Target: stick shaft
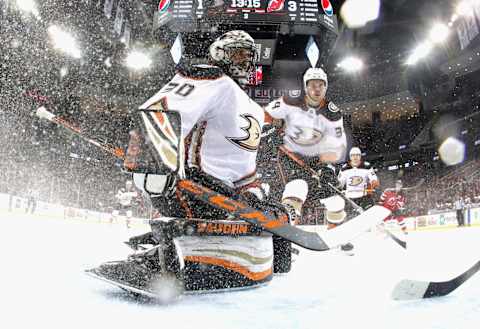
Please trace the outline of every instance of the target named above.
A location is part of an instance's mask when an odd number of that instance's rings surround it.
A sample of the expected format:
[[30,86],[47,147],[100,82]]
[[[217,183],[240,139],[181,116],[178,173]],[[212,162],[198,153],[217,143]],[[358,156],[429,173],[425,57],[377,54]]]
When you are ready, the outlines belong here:
[[108,153],[114,156],[123,160],[125,157],[125,153],[123,149],[109,145],[109,144],[101,142],[97,140],[86,136],[84,132],[79,128],[73,124],[69,122],[63,118],[53,114],[54,113],[48,112],[45,108],[41,108],[41,116],[38,109],[37,112],[37,116],[44,118],[67,130],[91,144],[96,146],[102,149]]

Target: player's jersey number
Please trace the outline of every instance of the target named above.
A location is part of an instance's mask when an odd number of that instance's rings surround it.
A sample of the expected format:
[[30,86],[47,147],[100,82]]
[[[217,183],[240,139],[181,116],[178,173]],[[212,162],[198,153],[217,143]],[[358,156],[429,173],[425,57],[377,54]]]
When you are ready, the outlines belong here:
[[336,137],[338,138],[342,137],[343,133],[342,127],[336,127],[335,130]]
[[166,93],[173,92],[177,95],[185,97],[191,94],[195,88],[195,86],[187,83],[181,84],[173,82],[171,82],[163,87],[161,93]]

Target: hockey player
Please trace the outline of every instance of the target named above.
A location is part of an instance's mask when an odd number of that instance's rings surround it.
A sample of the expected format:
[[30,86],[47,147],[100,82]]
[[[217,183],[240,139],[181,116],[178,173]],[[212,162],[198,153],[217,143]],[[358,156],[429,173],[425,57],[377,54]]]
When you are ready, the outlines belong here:
[[[103,264],[89,273],[129,290],[149,295],[154,294],[153,289],[158,278],[173,276],[186,291],[199,291],[250,287],[254,287],[271,280],[273,272],[288,272],[291,265],[291,244],[278,237],[269,235],[261,233],[253,226],[241,221],[231,221],[228,211],[220,210],[182,193],[177,184],[176,177],[186,178],[228,197],[246,202],[257,209],[273,211],[280,214],[287,214],[285,209],[279,205],[272,205],[266,202],[266,194],[256,176],[256,158],[265,112],[241,89],[246,83],[258,57],[257,50],[250,35],[243,31],[230,31],[217,38],[209,47],[210,64],[200,65],[181,65],[176,75],[157,93],[139,108],[141,132],[132,131],[125,166],[132,171],[144,174],[134,174],[134,183],[151,195],[153,205],[165,216],[174,218],[151,221],[152,232],[130,239],[129,244],[134,247],[140,244],[151,244],[151,249],[131,256],[128,260]],[[180,229],[186,228],[187,235]]]
[[121,216],[126,216],[126,226],[130,228],[130,222],[133,215],[133,207],[134,199],[140,195],[135,191],[131,180],[126,181],[126,187],[119,190],[115,196],[119,205],[119,209],[114,211],[114,217]]
[[405,208],[405,203],[406,199],[402,192],[402,180],[397,180],[394,190],[387,190],[381,195],[380,200],[380,205],[392,211],[392,215],[385,218],[384,222],[395,220],[398,224],[404,234],[407,234],[405,218],[404,214]]
[[[332,192],[327,183],[337,184],[335,169],[333,165],[344,160],[347,142],[343,123],[342,112],[333,102],[326,99],[326,93],[328,86],[327,74],[320,68],[309,68],[303,76],[303,83],[304,93],[298,98],[283,97],[272,102],[265,108],[267,115],[267,121],[272,121],[275,125],[282,124],[283,128],[283,145],[279,146],[278,156],[279,174],[286,188],[282,196],[283,203],[289,202],[296,205],[296,211],[300,214],[304,203],[316,206],[318,200],[331,196]],[[300,199],[299,195],[308,195],[308,198]],[[303,180],[306,184],[300,184],[297,180]]]
[[349,198],[364,209],[364,210],[374,205],[375,201],[374,196],[375,189],[379,186],[379,181],[375,172],[368,162],[362,161],[361,154],[361,150],[357,147],[352,147],[349,153],[350,160],[345,164],[342,167],[338,177],[339,184],[340,188],[345,188],[345,196]]

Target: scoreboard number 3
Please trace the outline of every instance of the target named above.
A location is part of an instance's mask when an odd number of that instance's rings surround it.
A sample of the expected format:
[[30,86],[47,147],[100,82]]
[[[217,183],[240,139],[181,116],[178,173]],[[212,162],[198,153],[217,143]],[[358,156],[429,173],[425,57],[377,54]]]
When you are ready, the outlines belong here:
[[296,12],[297,10],[297,1],[295,1],[291,0],[287,2],[288,8],[289,11],[292,12]]

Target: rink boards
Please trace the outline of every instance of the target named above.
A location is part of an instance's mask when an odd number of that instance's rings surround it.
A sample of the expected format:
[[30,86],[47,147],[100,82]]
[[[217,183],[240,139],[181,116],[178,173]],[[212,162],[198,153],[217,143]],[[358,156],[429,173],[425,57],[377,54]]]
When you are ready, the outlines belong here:
[[[62,205],[49,203],[41,201],[37,201],[35,210],[33,216],[52,219],[69,220],[76,220],[95,223],[114,223],[127,225],[126,219],[123,215],[116,218],[112,218],[112,213],[94,211],[90,210],[72,207],[66,207]],[[27,211],[27,199],[25,198],[15,196],[12,198],[7,194],[0,193],[0,211],[1,217],[12,215],[25,215]],[[148,219],[138,218],[133,217],[129,222],[128,225],[139,226],[148,226]]]
[[[113,220],[111,213],[94,211],[71,207],[65,207],[61,205],[38,201],[36,207],[35,216],[52,218],[53,219],[78,220],[90,222],[127,224],[123,215]],[[411,217],[406,218],[406,223],[408,231],[451,228],[457,226],[456,212],[451,210],[436,214]],[[27,199],[15,196],[11,199],[9,195],[0,193],[0,213],[2,213],[2,217],[9,213],[12,214],[25,214],[25,210],[27,206]],[[465,225],[480,226],[480,207],[468,209],[464,210]],[[148,226],[148,219],[140,218],[132,218],[128,225],[141,226]],[[316,226],[308,225],[302,228],[311,231],[316,231],[320,232],[326,230],[323,225]],[[391,221],[386,223],[388,228],[394,230],[398,229],[396,221]]]

